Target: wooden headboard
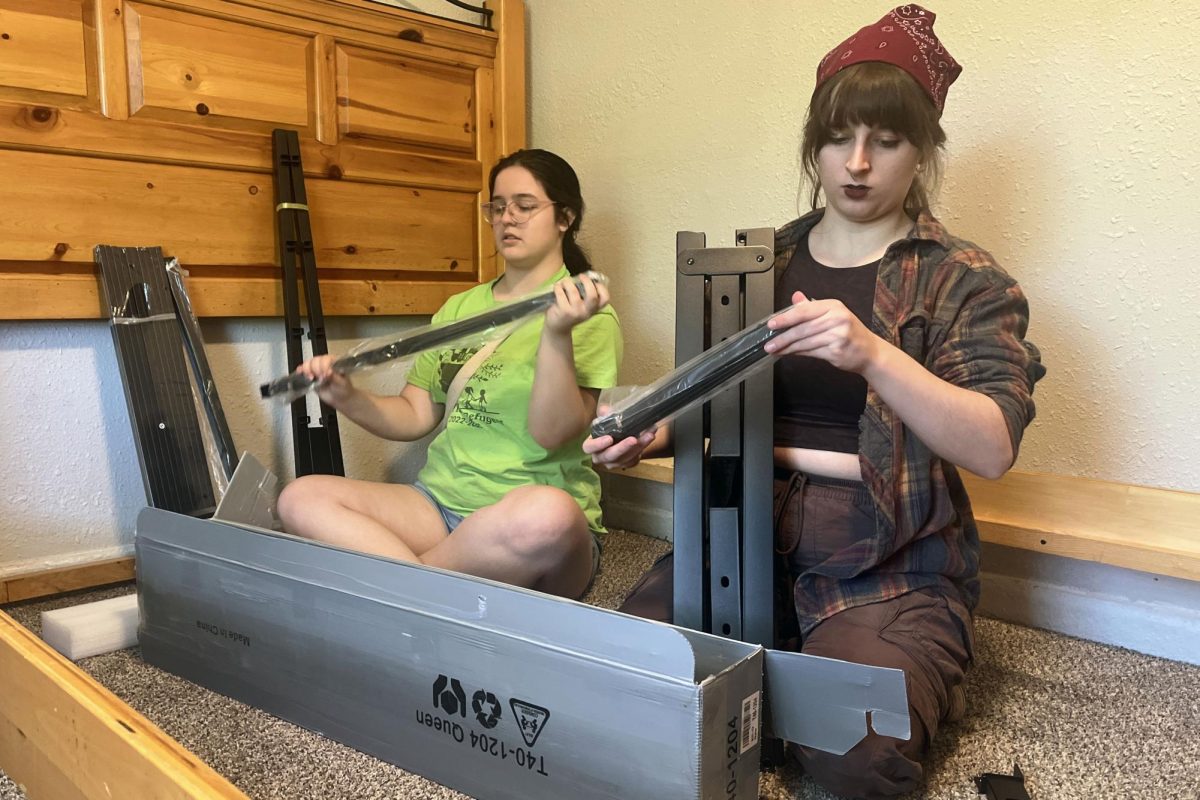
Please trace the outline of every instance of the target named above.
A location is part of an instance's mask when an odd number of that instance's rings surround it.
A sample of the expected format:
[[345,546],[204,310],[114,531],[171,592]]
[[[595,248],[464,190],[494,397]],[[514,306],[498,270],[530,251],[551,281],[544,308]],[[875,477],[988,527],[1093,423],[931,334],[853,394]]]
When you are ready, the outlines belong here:
[[93,261],[94,245],[159,246],[190,272],[189,293],[199,316],[274,316],[283,313],[275,234],[271,130],[286,126],[299,132],[324,310],[327,315],[431,314],[449,295],[496,275],[495,249],[478,209],[491,163],[525,143],[525,48],[523,0],[491,0],[491,29],[357,0],[0,0],[0,319],[97,319],[105,316]]

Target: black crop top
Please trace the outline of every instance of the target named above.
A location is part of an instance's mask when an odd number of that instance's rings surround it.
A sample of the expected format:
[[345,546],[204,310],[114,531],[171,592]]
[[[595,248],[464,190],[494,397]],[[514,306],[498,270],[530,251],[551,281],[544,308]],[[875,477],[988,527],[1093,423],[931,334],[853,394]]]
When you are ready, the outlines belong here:
[[[839,452],[854,453],[858,451],[858,421],[865,408],[867,385],[862,376],[841,370],[820,359],[806,356],[783,356],[774,367],[775,445]],[[793,292],[799,290],[811,299],[838,299],[870,328],[879,261],[858,267],[834,268],[820,264],[812,259],[806,235],[799,243],[775,289],[775,307],[780,310],[790,305]]]

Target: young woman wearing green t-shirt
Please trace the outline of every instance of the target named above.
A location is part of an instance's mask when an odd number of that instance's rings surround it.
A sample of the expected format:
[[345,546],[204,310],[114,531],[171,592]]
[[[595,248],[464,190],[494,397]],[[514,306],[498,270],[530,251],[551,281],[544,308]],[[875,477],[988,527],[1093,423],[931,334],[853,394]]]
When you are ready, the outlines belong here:
[[[413,485],[370,482],[323,475],[304,476],[288,485],[279,498],[279,514],[288,532],[344,547],[502,581],[574,598],[586,591],[598,563],[599,481],[580,445],[595,414],[599,390],[615,385],[622,349],[619,321],[608,304],[607,288],[582,275],[591,265],[575,240],[585,210],[576,173],[565,160],[544,150],[522,150],[505,157],[490,171],[490,202],[482,206],[506,269],[499,278],[450,298],[433,319],[447,322],[552,286],[558,300],[541,319],[526,323],[510,334],[472,371],[451,409],[445,407],[449,385],[474,352],[455,349],[423,354],[414,365],[399,396],[382,396],[366,392],[332,370],[333,356],[317,357],[297,369],[320,382],[319,396],[359,426],[386,439],[412,442],[432,432],[446,415],[446,426],[430,444],[426,464]],[[578,275],[585,291],[576,289],[572,276]]]

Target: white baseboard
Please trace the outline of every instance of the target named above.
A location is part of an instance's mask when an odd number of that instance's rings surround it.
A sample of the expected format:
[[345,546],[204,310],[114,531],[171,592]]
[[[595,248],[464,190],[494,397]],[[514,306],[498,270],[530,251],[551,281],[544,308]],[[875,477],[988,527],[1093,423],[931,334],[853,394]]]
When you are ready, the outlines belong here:
[[1031,627],[1040,628],[1161,657],[1200,665],[1200,582],[1149,574],[1092,562],[985,544],[982,559],[980,614]]
[[673,498],[671,485],[624,476],[619,474],[601,473],[603,505],[603,519],[606,526],[634,532],[668,541],[672,540],[673,522]]

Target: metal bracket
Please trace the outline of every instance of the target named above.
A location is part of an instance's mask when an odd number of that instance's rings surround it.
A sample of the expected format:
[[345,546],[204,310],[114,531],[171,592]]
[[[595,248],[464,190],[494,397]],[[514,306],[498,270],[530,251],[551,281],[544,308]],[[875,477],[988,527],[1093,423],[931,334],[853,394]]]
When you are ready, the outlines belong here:
[[[675,624],[770,647],[774,640],[773,592],[772,473],[762,467],[772,460],[772,410],[771,372],[755,374],[723,391],[701,407],[681,414],[675,421],[674,560],[674,614]],[[773,228],[737,230],[735,248],[706,248],[703,233],[677,233],[676,365],[682,364],[773,311]]]

